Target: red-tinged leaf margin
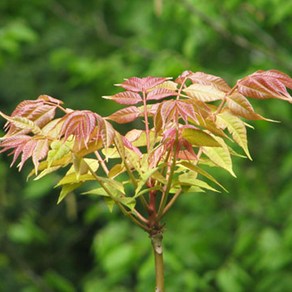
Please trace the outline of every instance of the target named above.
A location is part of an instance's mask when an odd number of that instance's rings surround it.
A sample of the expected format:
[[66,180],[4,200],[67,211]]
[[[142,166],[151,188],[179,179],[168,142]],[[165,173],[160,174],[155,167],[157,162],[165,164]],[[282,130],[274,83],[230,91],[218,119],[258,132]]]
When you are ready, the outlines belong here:
[[149,76],[147,77],[142,78],[132,77],[130,78],[125,80],[123,83],[114,85],[119,86],[127,90],[135,92],[145,92],[149,89],[154,87],[172,78],[155,77]]
[[246,97],[241,94],[237,92],[236,92],[231,95],[226,96],[226,103],[227,107],[231,112],[232,114],[237,115],[249,120],[269,120],[255,112],[252,106]]
[[152,90],[147,94],[146,100],[147,98],[148,102],[150,100],[160,100],[164,98],[176,95],[176,91],[171,90],[164,88],[156,88]]
[[182,84],[183,83],[185,79],[189,79],[194,84],[210,85],[211,86],[216,88],[217,89],[226,93],[230,91],[231,89],[230,87],[224,79],[220,77],[202,72],[195,72],[195,73],[191,71],[184,71],[175,81],[178,83]]
[[260,70],[238,81],[237,84],[238,92],[244,95],[252,98],[265,99],[274,98],[288,101],[288,102],[292,103],[292,97],[288,92],[286,88],[292,89],[292,78],[285,74],[276,70],[270,70],[266,71]]
[[63,104],[63,101],[60,100],[52,97],[48,95],[40,95],[37,100],[42,100],[48,103],[52,104],[59,105]]
[[36,143],[32,156],[32,160],[35,167],[35,173],[37,174],[38,169],[40,160],[44,159],[46,157],[49,150],[49,143],[48,139],[38,139]]
[[0,153],[10,150],[14,150],[8,154],[11,155],[13,155],[13,159],[12,162],[10,166],[12,166],[15,162],[19,156],[22,152],[24,147],[25,147],[26,143],[31,140],[31,136],[20,134],[22,135],[10,136],[1,138],[0,143],[1,149]]
[[125,91],[126,92],[121,92],[111,96],[103,96],[103,98],[115,101],[116,102],[123,105],[133,105],[143,101],[141,97],[137,92]]
[[135,106],[131,106],[117,111],[112,114],[106,118],[120,124],[124,124],[127,123],[132,122],[138,118],[140,114],[140,109]]
[[62,125],[59,136],[60,138],[64,137],[65,142],[69,137],[69,136],[73,135],[77,144],[81,147],[83,144],[87,145],[92,134],[97,124],[97,114],[94,113],[88,110],[76,110],[65,115],[60,121]]

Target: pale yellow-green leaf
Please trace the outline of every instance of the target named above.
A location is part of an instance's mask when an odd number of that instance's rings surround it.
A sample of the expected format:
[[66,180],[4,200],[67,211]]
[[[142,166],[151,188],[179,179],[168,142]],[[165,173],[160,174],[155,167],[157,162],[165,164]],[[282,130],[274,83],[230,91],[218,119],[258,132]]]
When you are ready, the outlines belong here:
[[141,173],[141,169],[140,158],[138,154],[131,150],[127,149],[126,150],[125,157],[127,161],[130,165],[131,166],[139,173]]
[[37,175],[34,179],[34,180],[38,180],[43,177],[51,173],[56,171],[62,167],[61,165],[57,166],[52,166],[45,169]]
[[[99,163],[97,159],[91,158],[82,158],[83,162],[83,174],[89,173],[89,167],[92,171],[96,172],[97,171],[99,167]],[[66,174],[66,175],[74,173],[76,173],[75,166],[74,164],[73,164]],[[85,172],[86,168],[88,170]]]
[[138,181],[137,188],[136,186],[135,193],[135,197],[139,194],[140,190],[141,190],[148,180],[157,170],[157,168],[154,168],[147,171],[148,172],[142,173],[140,175],[140,179]]
[[246,128],[244,122],[239,118],[225,111],[217,115],[218,123],[225,125],[232,136],[232,137],[237,144],[243,149],[249,159],[251,159],[251,157],[248,149],[247,136]]
[[[145,131],[139,130],[134,129],[134,130],[128,132],[125,136],[133,145],[133,146],[138,147],[146,146],[147,144],[147,140]],[[149,131],[149,134],[150,144],[154,141],[155,137],[155,135],[154,131]]]
[[117,148],[112,148],[113,147],[109,148],[106,148],[102,149],[102,151],[103,155],[106,157],[106,161],[108,159],[119,158],[120,156],[118,150],[117,152]]
[[53,163],[53,162],[61,159],[67,154],[70,152],[70,147],[69,147],[67,142],[59,141],[60,140],[55,140],[50,144],[51,149],[48,153],[47,159],[49,168]]
[[55,119],[46,124],[42,129],[42,134],[46,136],[48,136],[52,139],[57,139],[59,137],[60,131],[62,127],[63,122],[60,117],[59,119]]
[[193,172],[187,172],[189,173],[185,173],[179,176],[178,180],[181,186],[182,185],[186,185],[191,186],[198,187],[201,189],[205,189],[210,190],[215,192],[219,192],[218,190],[214,188],[204,181],[197,179],[197,174]]
[[228,171],[232,176],[236,177],[235,173],[233,172],[232,165],[232,160],[227,146],[225,146],[220,147],[202,147],[203,153],[213,162],[219,167],[224,169]]
[[126,197],[124,196],[119,198],[119,202],[123,204],[125,206],[132,211],[133,211],[134,208],[136,204],[136,200],[130,197]]
[[179,184],[184,185],[193,185],[193,183],[197,178],[197,173],[195,172],[188,172],[184,173],[180,175],[179,174],[178,180]]
[[162,189],[160,185],[158,185],[156,186],[151,188],[143,189],[139,192],[135,194],[134,198],[135,197],[136,198],[140,196],[145,194],[149,194],[150,191],[162,191]]
[[211,181],[218,185],[219,186],[225,191],[227,192],[227,191],[213,176],[206,171],[194,164],[190,162],[186,161],[182,161],[178,163],[187,169],[199,174],[207,178]]
[[[116,133],[114,140],[115,148],[107,148],[109,149],[113,149],[113,155],[116,155],[112,158],[120,157],[123,159],[125,158],[125,148],[121,135],[118,133]],[[105,153],[105,155],[110,155],[107,153]],[[111,158],[113,157],[109,157]]]
[[[50,166],[47,160],[45,161],[40,162],[40,163],[38,166],[37,171],[40,172],[37,177],[34,178],[34,180],[37,180],[45,176],[46,175],[51,173],[63,167],[66,167],[71,161],[72,163],[72,158],[71,153],[68,153],[60,159],[53,161]],[[35,174],[35,170],[33,170],[29,173],[28,178],[29,178]]]
[[88,191],[81,193],[84,195],[95,195],[100,196],[109,197],[109,194],[101,187]]
[[104,199],[110,212],[114,211],[113,210],[114,204],[115,206],[115,201],[112,199],[108,197],[105,197]]
[[163,184],[166,184],[167,182],[166,178],[158,171],[156,171],[151,175],[151,179],[152,177],[153,179],[158,181],[159,182]]
[[182,193],[203,193],[201,192],[206,193],[204,192],[206,191],[201,188],[197,186],[192,186],[188,188]]
[[70,193],[74,190],[81,186],[83,184],[81,183],[76,183],[72,184],[67,184],[63,185],[59,196],[58,199],[57,204],[58,204]]
[[9,122],[21,130],[28,130],[32,132],[34,134],[41,134],[41,129],[32,121],[25,117],[16,116],[12,117],[9,116],[1,112],[0,111],[0,115]]
[[121,164],[117,164],[115,165],[109,170],[108,177],[111,179],[115,178],[117,176],[122,173],[126,170],[124,166]]
[[77,156],[73,154],[73,164],[74,170],[76,174],[78,180],[80,177],[80,175],[86,174],[89,170],[89,169],[88,165],[83,158],[77,157]]
[[56,186],[56,187],[61,186],[67,184],[73,184],[88,181],[94,181],[95,179],[95,177],[91,174],[87,173],[89,174],[80,175],[79,179],[74,172],[66,175],[60,180]]
[[102,177],[98,177],[99,182],[105,186],[105,188],[106,188],[110,191],[111,195],[112,196],[116,197],[120,195],[124,195],[125,193],[123,184],[121,182],[115,181],[115,180]]
[[208,102],[222,99],[225,97],[225,93],[216,88],[210,85],[207,85],[195,83],[196,84],[192,84],[183,90],[189,97],[195,98],[204,102]]
[[170,80],[166,81],[150,89],[152,90],[158,88],[164,88],[166,89],[175,91],[177,89],[178,85],[177,83]]
[[201,146],[216,147],[220,146],[220,145],[216,139],[214,138],[209,134],[200,130],[191,128],[184,128],[182,132],[182,137],[187,140],[187,141],[193,145],[197,146]]

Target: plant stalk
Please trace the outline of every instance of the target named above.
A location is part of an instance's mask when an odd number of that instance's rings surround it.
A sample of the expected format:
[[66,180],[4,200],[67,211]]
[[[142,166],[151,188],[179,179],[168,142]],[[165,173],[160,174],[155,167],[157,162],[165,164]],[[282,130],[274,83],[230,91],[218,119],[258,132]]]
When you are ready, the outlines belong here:
[[150,235],[154,254],[155,264],[156,286],[155,291],[156,292],[165,292],[164,285],[164,271],[163,252],[162,241],[163,237],[161,232],[153,235]]

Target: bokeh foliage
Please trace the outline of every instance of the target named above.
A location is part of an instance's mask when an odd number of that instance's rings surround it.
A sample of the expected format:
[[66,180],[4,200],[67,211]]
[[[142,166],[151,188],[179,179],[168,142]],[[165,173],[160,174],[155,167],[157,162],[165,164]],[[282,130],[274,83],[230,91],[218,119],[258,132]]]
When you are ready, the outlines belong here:
[[[40,1],[32,0],[24,5],[15,0],[1,0],[0,7],[0,92],[1,111],[8,113],[23,99],[33,99],[43,93],[62,99],[73,109],[89,109],[104,115],[110,114],[118,106],[99,97],[116,93],[112,85],[132,76],[176,76],[183,70],[202,71],[224,77],[230,84],[240,77],[259,69],[277,69],[291,75],[292,71],[291,36],[292,32],[291,1],[277,0],[256,0],[251,3],[237,0],[211,1],[184,0],[180,1],[131,1],[127,0],[111,1]],[[283,122],[279,124],[255,122],[256,131],[250,130],[250,150],[254,161],[239,159],[235,164],[236,180],[222,172],[215,175],[230,192],[227,194],[196,194],[183,196],[166,219],[167,225],[165,236],[166,283],[167,291],[255,291],[288,292],[292,284],[290,273],[292,266],[292,180],[291,126],[292,110],[287,104],[272,100],[253,105],[262,113]],[[21,173],[9,168],[11,160],[1,155],[0,170],[0,291],[151,291],[154,280],[150,243],[143,232],[131,226],[117,211],[109,213],[105,204],[86,197],[71,194],[61,206],[55,206],[59,191],[50,187],[60,179],[55,175],[36,182],[26,180],[29,168]]]

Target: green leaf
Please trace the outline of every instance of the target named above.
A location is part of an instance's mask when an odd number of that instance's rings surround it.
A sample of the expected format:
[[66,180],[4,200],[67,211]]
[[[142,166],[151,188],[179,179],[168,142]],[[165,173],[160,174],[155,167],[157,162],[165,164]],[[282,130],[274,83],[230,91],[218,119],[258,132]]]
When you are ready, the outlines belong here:
[[74,171],[76,174],[78,180],[80,177],[80,175],[86,174],[89,170],[89,169],[88,165],[83,158],[78,157],[75,155],[73,155],[73,163]]
[[[51,173],[63,167],[66,167],[72,160],[71,152],[65,155],[65,156],[58,160],[53,161],[51,165],[52,166],[49,166],[48,161],[41,161],[37,169],[38,172],[41,171],[38,176],[35,177],[34,180],[37,180],[45,176],[46,175]],[[35,174],[35,170],[33,170],[29,173],[28,178],[29,178]]]
[[246,128],[244,122],[237,117],[231,114],[226,111],[223,112],[217,115],[218,122],[224,125],[228,130],[232,136],[234,140],[244,151],[249,159],[252,160],[248,148],[247,137],[247,133]]
[[218,190],[212,187],[207,183],[199,179],[197,179],[197,173],[191,172],[193,173],[187,172],[189,173],[185,173],[179,176],[178,181],[181,185],[186,185],[190,186],[199,187],[199,189],[205,189],[210,190],[215,192],[219,192]]
[[48,167],[50,167],[53,163],[53,162],[61,159],[67,154],[70,152],[70,147],[69,147],[67,142],[59,141],[60,140],[55,140],[50,144],[51,149],[48,153],[47,159],[48,163]]
[[114,165],[109,171],[108,176],[111,180],[112,179],[124,172],[126,170],[124,166],[121,164],[118,164]]
[[80,183],[68,184],[63,185],[59,196],[58,199],[57,204],[58,204],[70,193],[74,190],[81,186],[82,185],[81,181]]
[[[51,173],[56,171],[62,167],[60,164],[59,166],[57,166],[49,167],[44,170],[35,177],[34,180],[38,180],[43,177]],[[30,175],[30,173],[28,177],[29,179]],[[34,173],[34,170],[33,171]]]
[[220,146],[220,145],[217,140],[210,135],[203,131],[191,128],[184,128],[182,132],[182,137],[187,140],[187,141],[193,145],[197,146],[201,146],[216,147]]
[[99,166],[99,163],[97,159],[86,158],[84,159],[83,160],[83,170],[84,172],[87,168],[87,173],[77,173],[75,169],[76,165],[72,165],[70,169],[68,170],[66,174],[58,183],[55,187],[56,187],[67,184],[73,184],[81,182],[97,180],[96,179],[89,171],[89,167],[90,167],[92,171],[96,172]]
[[95,179],[95,177],[91,174],[87,173],[89,174],[80,175],[79,179],[76,174],[77,173],[72,173],[68,175],[65,175],[58,183],[55,187],[61,186],[67,184],[73,184],[88,181],[94,181]]
[[214,162],[217,166],[222,168],[228,171],[232,176],[236,177],[235,173],[233,171],[232,166],[232,162],[231,158],[230,153],[227,147],[202,147],[202,149],[205,155],[208,156],[211,161]]
[[81,193],[84,195],[95,195],[100,196],[109,197],[109,194],[101,187],[88,191]]
[[216,184],[216,185],[220,186],[223,190],[227,192],[227,191],[213,176],[206,171],[202,169],[196,165],[186,161],[182,161],[177,164],[181,165],[186,168],[199,174],[200,174]]

